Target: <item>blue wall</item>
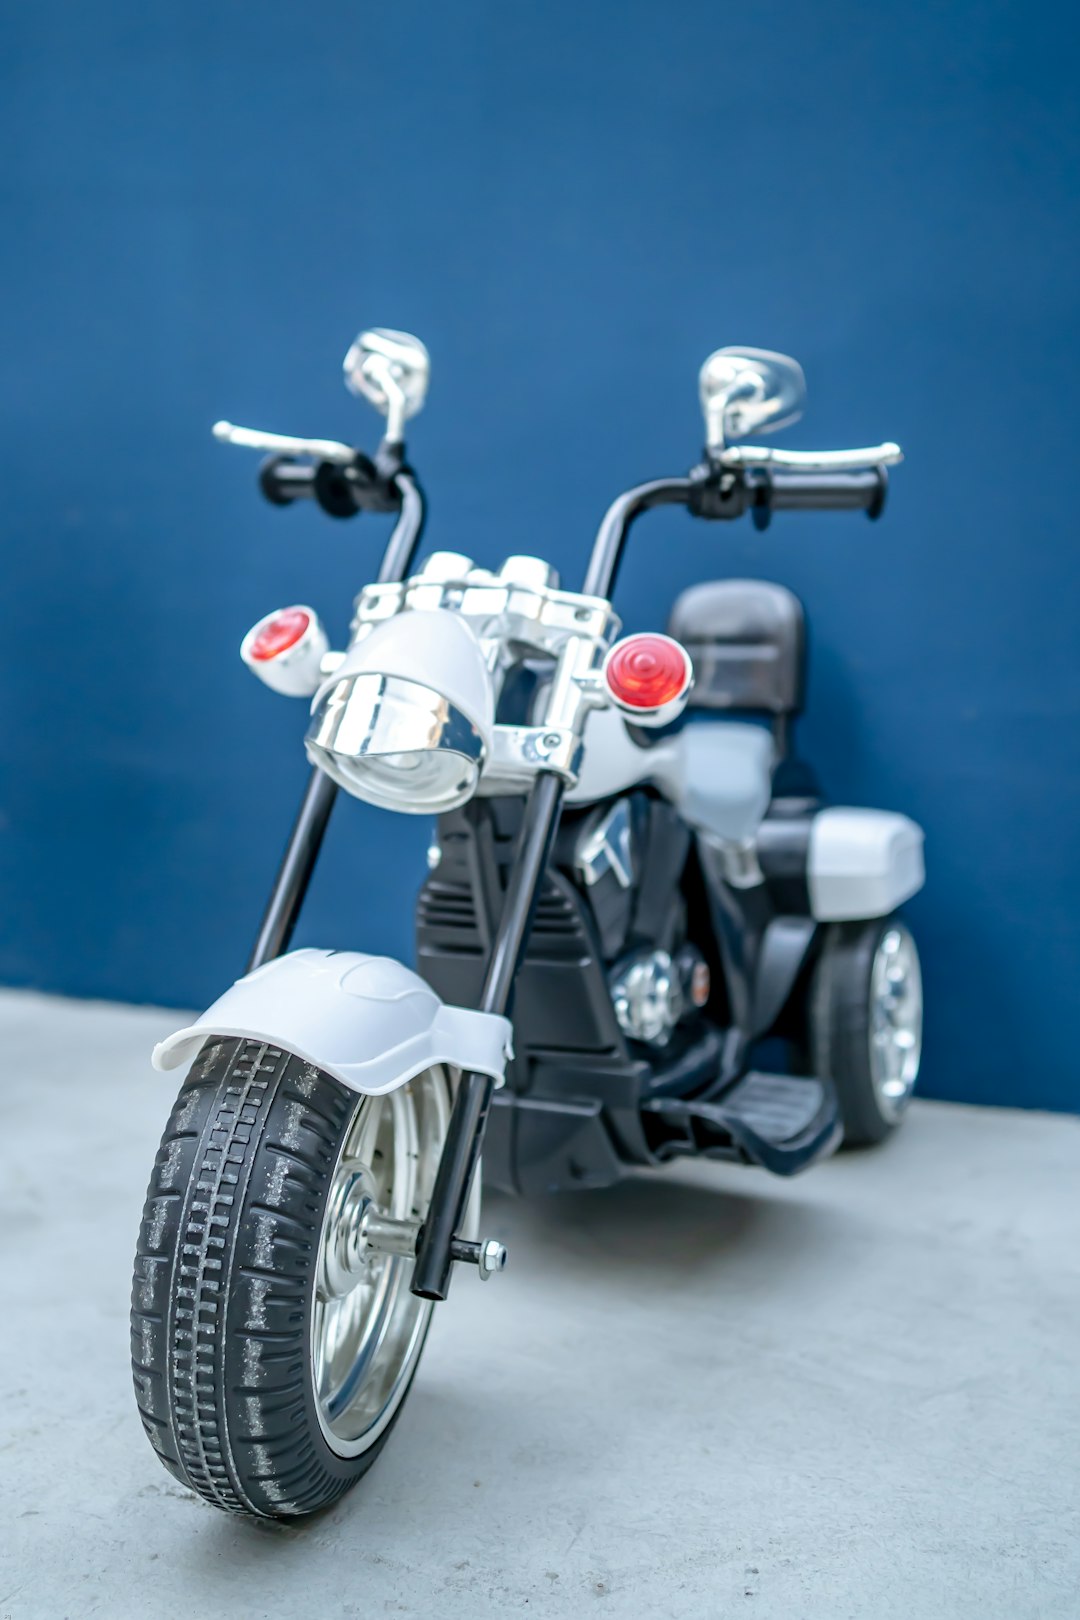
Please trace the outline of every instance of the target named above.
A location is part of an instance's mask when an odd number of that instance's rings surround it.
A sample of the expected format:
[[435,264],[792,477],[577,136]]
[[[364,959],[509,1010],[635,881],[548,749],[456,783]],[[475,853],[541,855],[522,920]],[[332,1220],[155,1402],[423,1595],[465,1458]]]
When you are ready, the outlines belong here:
[[[1018,0],[893,8],[854,4],[398,4],[143,4],[41,0],[8,12],[0,42],[5,299],[0,386],[7,463],[2,551],[8,672],[0,685],[0,979],[84,995],[202,1004],[241,967],[304,775],[301,706],[270,695],[241,670],[235,648],[252,619],[284,601],[312,600],[339,636],[385,531],[265,507],[253,492],[254,460],[210,441],[215,417],[373,442],[377,422],[340,387],[340,357],[362,323],[416,329],[434,354],[434,386],[412,446],[433,498],[432,541],[491,560],[511,550],[547,553],[575,583],[595,521],[614,491],[645,476],[685,469],[699,450],[696,368],[715,345],[742,341],[797,353],[810,378],[810,415],[786,443],[838,445],[895,437],[907,448],[885,521],[788,517],[762,537],[659,515],[641,532],[620,596],[630,626],[656,625],[676,590],[711,572],[763,572],[802,592],[812,616],[811,705],[803,740],[835,799],[903,808],[927,826],[930,888],[910,909],[924,946],[930,1001],[926,1089],[941,1096],[1070,1108],[1080,1105],[1077,1065],[1080,550],[1074,504],[1078,375],[1076,25]],[[342,803],[302,929],[304,940],[406,952],[425,826]]]

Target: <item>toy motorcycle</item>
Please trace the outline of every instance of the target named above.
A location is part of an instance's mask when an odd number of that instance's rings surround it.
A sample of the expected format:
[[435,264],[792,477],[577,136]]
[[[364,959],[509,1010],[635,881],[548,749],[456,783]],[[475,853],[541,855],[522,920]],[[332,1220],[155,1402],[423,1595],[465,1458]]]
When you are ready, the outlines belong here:
[[[310,701],[306,748],[314,768],[245,976],[153,1053],[161,1070],[190,1063],[153,1169],[135,1261],[132,1310],[133,1375],[145,1429],[165,1466],[219,1508],[279,1518],[325,1507],[366,1472],[385,1443],[415,1374],[433,1310],[460,1264],[488,1278],[506,1263],[502,1245],[479,1234],[480,1156],[488,1183],[523,1194],[607,1186],[633,1170],[688,1155],[740,1161],[790,1176],[848,1142],[878,1141],[901,1120],[920,1066],[922,994],[916,945],[895,909],[923,885],[921,829],[901,815],[823,805],[810,771],[793,758],[791,728],[801,702],[804,615],[795,596],[776,584],[731,580],[695,586],[675,602],[666,634],[621,635],[610,598],[631,524],[651,508],[675,505],[712,523],[799,509],[881,512],[896,445],[826,453],[788,452],[737,442],[796,419],[805,395],[794,360],[758,349],[719,349],[701,369],[706,458],[686,476],[655,480],[621,494],[602,519],[580,591],[564,590],[543,559],[511,555],[492,571],[459,554],[438,551],[417,567],[425,500],[404,455],[404,422],[423,405],[430,366],[422,343],[382,329],[361,334],[345,358],[346,383],[386,414],[386,433],[373,459],[346,445],[216,425],[220,440],[267,451],[259,484],[277,506],[310,497],[334,517],[386,512],[396,519],[377,576],[357,596],[349,648],[335,653],[311,607],[291,606],[261,619],[242,641],[241,658],[269,687]],[[417,969],[361,952],[287,948],[338,790],[380,806],[436,818],[428,872],[417,903]],[[777,1073],[758,1068],[764,1040],[789,1057]]]

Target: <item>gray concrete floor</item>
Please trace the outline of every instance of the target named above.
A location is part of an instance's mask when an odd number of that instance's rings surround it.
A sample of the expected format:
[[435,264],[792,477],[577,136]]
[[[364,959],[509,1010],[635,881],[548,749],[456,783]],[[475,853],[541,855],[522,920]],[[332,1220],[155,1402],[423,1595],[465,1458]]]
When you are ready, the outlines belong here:
[[327,1515],[299,1528],[263,1527],[226,1518],[176,1486],[154,1458],[137,1421],[126,1364],[129,1269],[143,1191],[174,1083],[148,1069],[147,1052],[177,1015],[0,992],[3,1360],[0,1396],[0,1617],[232,1616],[605,1617],[956,1620],[1080,1615],[1077,1470],[1080,1465],[1079,1119],[925,1104],[882,1152],[842,1156],[789,1185],[734,1166],[689,1166],[600,1194],[529,1204],[490,1199],[485,1227],[509,1242],[512,1268],[488,1288],[462,1274],[436,1322],[419,1379],[392,1444],[367,1481]]

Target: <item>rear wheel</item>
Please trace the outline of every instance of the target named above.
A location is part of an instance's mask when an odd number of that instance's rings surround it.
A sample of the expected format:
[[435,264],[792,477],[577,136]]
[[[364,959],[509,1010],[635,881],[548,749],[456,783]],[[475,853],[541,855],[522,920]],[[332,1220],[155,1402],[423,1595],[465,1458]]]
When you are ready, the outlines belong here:
[[445,1071],[434,1067],[385,1097],[360,1097],[315,1067],[265,1042],[215,1038],[207,1043],[181,1089],[156,1160],[139,1236],[132,1297],[132,1354],[136,1393],[146,1432],[165,1466],[182,1482],[222,1509],[273,1517],[300,1515],[326,1506],[366,1472],[386,1442],[416,1372],[433,1307],[410,1293],[412,1258],[399,1252],[426,1213],[449,1117],[450,1091]]
[[919,958],[913,936],[896,915],[887,918],[829,925],[813,975],[809,999],[810,1054],[813,1073],[833,1080],[843,1117],[845,1144],[856,1145],[879,1142],[901,1122],[915,1087],[921,1060],[923,1004]]

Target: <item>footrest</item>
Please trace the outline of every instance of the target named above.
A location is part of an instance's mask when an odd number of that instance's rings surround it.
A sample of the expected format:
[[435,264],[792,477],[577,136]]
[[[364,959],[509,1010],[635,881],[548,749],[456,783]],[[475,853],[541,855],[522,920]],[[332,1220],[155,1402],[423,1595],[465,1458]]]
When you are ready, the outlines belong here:
[[680,1156],[706,1156],[757,1164],[777,1175],[791,1176],[836,1150],[842,1138],[842,1124],[832,1083],[817,1079],[753,1072],[741,1078],[719,1101],[655,1098],[642,1105],[642,1116],[646,1134],[655,1157],[661,1162]]

